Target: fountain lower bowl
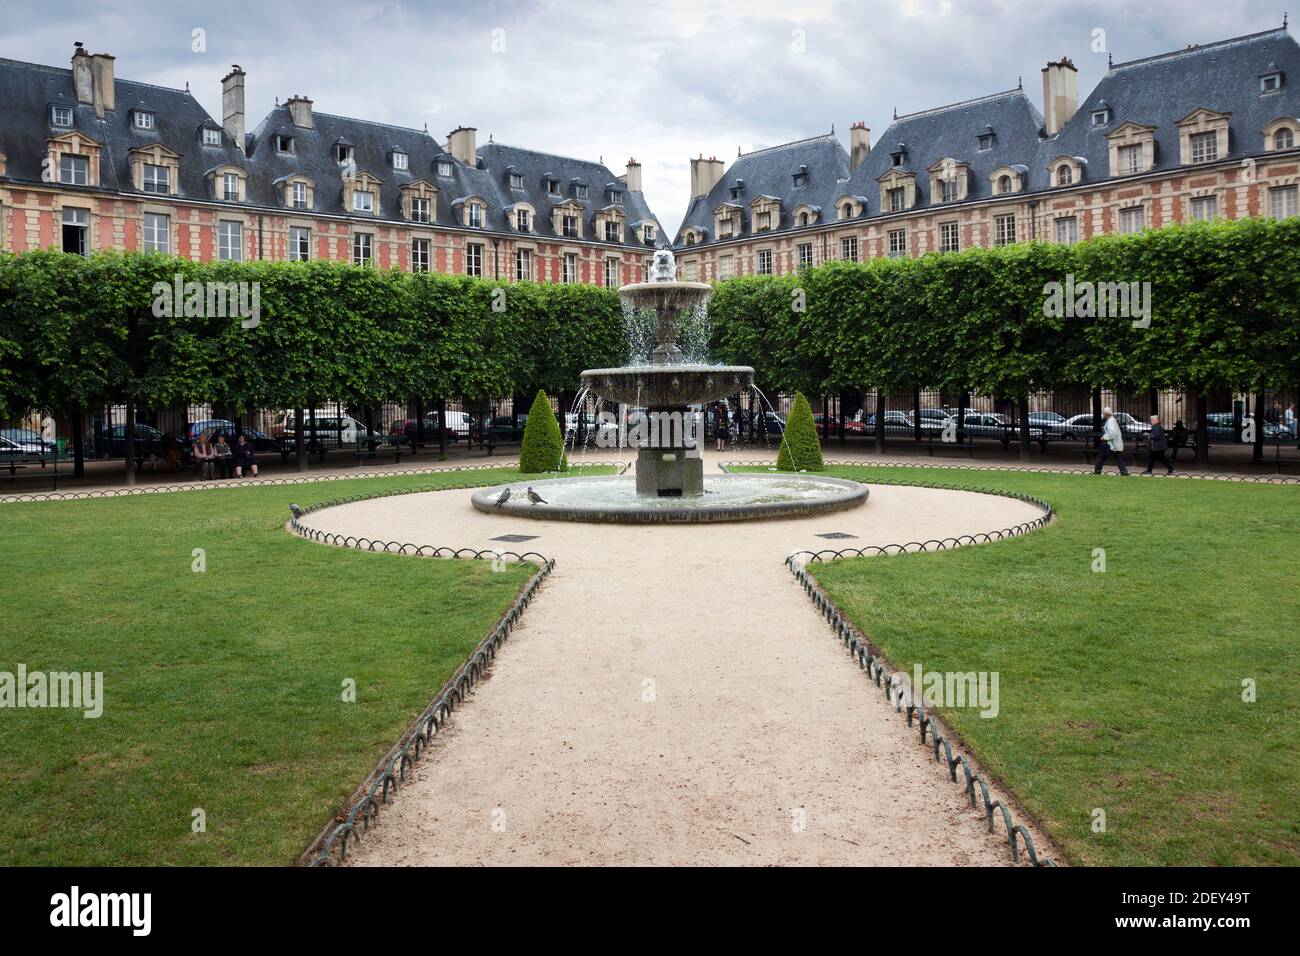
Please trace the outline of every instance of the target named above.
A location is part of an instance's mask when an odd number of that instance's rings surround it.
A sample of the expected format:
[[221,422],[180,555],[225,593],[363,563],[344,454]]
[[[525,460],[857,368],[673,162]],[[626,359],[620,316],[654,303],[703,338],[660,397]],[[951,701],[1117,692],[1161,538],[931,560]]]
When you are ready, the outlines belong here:
[[720,366],[700,364],[677,364],[673,365],[652,365],[586,370],[581,373],[582,384],[604,400],[648,408],[678,408],[715,401],[735,394],[748,392],[753,383],[754,369],[747,366]]
[[[503,507],[494,506],[505,485],[480,490],[472,496],[472,506],[481,512],[536,519],[615,523],[695,523],[805,517],[858,507],[868,499],[869,489],[863,484],[843,479],[803,474],[729,474],[707,476],[704,495],[692,497],[638,497],[634,476],[615,476],[526,480],[511,483],[512,495]],[[547,503],[531,504],[525,494],[531,486]]]

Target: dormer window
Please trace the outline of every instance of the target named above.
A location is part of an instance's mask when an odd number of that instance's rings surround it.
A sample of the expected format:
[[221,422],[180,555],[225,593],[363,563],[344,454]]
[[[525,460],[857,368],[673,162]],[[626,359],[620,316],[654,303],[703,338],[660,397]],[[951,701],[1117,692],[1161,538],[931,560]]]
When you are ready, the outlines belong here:
[[1292,129],[1284,127],[1279,129],[1274,133],[1273,140],[1273,146],[1274,150],[1282,150],[1294,148],[1294,133]]
[[895,150],[891,152],[892,167],[900,167],[904,165],[907,159],[907,149],[905,145],[900,143]]
[[762,212],[757,215],[755,227],[757,231],[763,231],[770,230],[772,225],[770,212]]
[[559,179],[549,178],[546,181],[547,194],[554,196],[559,194]]
[[513,190],[522,190],[524,187],[524,179],[522,174],[514,173],[509,174],[509,187]]
[[302,182],[294,182],[291,186],[291,204],[292,208],[301,209],[307,209],[309,204],[308,191],[307,183]]
[[609,191],[608,195],[610,203],[617,205],[622,205],[622,195],[620,191],[615,189]]
[[605,241],[614,243],[621,242],[621,224],[615,220],[607,220],[605,223]]
[[1073,180],[1073,168],[1067,163],[1063,163],[1057,168],[1056,177],[1056,184],[1059,186],[1064,186],[1072,184]]
[[1008,175],[1001,175],[997,181],[997,192],[1000,194],[1006,194],[1012,192],[1012,178]]
[[72,126],[73,120],[73,110],[69,107],[64,107],[56,106],[51,108],[51,122],[53,126],[67,128]]
[[1273,72],[1262,75],[1259,79],[1261,93],[1270,93],[1279,91],[1282,87],[1284,77],[1282,72]]
[[806,211],[799,214],[798,222],[800,227],[807,227],[809,224],[809,215]]
[[694,232],[687,232],[685,236],[685,244],[688,246],[692,246],[696,244],[696,236]]
[[437,176],[448,178],[453,175],[453,168],[452,163],[445,161],[439,161],[437,164]]
[[481,228],[483,225],[483,206],[478,203],[470,203],[467,208],[468,222],[468,226],[474,228]]
[[209,127],[204,127],[202,131],[202,144],[205,146],[221,146],[221,130]]
[[744,192],[744,187],[743,180],[737,180],[735,184],[730,189],[730,198],[734,200],[741,197]]
[[151,130],[155,128],[155,117],[152,112],[141,110],[135,110],[133,113],[133,123],[136,129]]
[[374,193],[366,190],[355,190],[353,193],[353,211],[371,213],[374,209]]
[[854,210],[851,202],[845,202],[840,210],[840,219],[845,220],[853,218]]
[[805,167],[800,167],[800,170],[793,175],[793,183],[795,187],[802,187],[808,184],[808,174]]
[[643,234],[643,240],[645,245],[649,246],[653,246],[655,242],[657,233],[655,227],[651,224],[644,225]]
[[409,167],[409,158],[407,153],[395,150],[392,154],[392,165],[395,170],[406,171]]
[[419,223],[429,223],[431,220],[431,200],[428,198],[412,198],[410,209],[411,221]]
[[984,151],[992,148],[995,136],[993,132],[989,130],[977,136],[979,150]]
[[1108,107],[1092,111],[1091,116],[1091,124],[1093,128],[1105,126],[1109,124],[1111,120],[1111,113]]
[[586,199],[588,196],[588,189],[587,185],[580,183],[574,184],[574,196],[578,199]]
[[529,214],[527,210],[519,208],[516,212],[516,227],[519,232],[529,232]]
[[224,173],[222,179],[222,199],[226,201],[238,201],[239,197],[239,176],[234,173]]
[[1218,135],[1215,131],[1194,133],[1189,136],[1191,151],[1191,163],[1197,163],[1212,162],[1218,158]]
[[275,146],[276,151],[281,154],[292,154],[294,151],[294,142],[293,137],[281,134],[277,134],[274,138]]
[[146,163],[143,166],[142,191],[166,195],[170,193],[170,170],[165,166]]
[[345,144],[337,144],[335,148],[336,160],[340,164],[350,163],[353,159],[353,146]]

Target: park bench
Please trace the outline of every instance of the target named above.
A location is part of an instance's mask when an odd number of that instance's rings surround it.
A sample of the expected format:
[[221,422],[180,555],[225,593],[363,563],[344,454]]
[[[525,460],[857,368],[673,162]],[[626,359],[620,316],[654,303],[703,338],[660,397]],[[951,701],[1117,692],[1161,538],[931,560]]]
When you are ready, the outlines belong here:
[[969,457],[974,458],[975,444],[973,440],[969,438],[961,442],[954,441],[950,442],[930,440],[926,444],[929,455],[933,457],[938,457],[938,450],[962,453]]
[[[8,471],[9,482],[13,483],[20,479],[48,479],[52,481],[52,490],[57,490],[58,481],[63,475],[55,467],[46,468],[54,464],[54,459],[41,456],[25,456],[18,455],[5,457],[0,467]],[[39,470],[28,470],[38,463],[40,467]],[[20,470],[25,473],[20,474]]]
[[394,463],[399,463],[405,449],[414,454],[414,450],[403,435],[385,435],[371,439],[359,441],[354,453],[359,463],[373,460],[379,457],[386,457],[391,454]]

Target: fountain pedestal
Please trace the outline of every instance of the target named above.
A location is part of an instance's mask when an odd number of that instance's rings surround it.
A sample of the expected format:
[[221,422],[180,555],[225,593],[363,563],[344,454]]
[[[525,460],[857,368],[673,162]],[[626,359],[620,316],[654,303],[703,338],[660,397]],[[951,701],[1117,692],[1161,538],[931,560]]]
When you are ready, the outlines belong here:
[[653,497],[683,497],[698,496],[704,494],[702,457],[688,455],[689,449],[670,449],[643,447],[638,450],[635,474],[637,495]]

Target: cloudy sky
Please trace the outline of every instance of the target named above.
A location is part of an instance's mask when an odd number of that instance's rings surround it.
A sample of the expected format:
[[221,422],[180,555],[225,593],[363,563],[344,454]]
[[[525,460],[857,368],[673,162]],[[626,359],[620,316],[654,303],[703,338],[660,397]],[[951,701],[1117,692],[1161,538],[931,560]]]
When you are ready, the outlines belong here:
[[849,123],[864,119],[876,143],[893,116],[1015,87],[1021,75],[1031,99],[1041,108],[1041,66],[1065,54],[1079,67],[1081,100],[1104,72],[1108,52],[1117,62],[1280,26],[1285,0],[705,0],[538,2],[386,2],[382,0],[311,0],[307,2],[41,2],[6,0],[0,20],[0,56],[66,67],[78,39],[92,51],[116,55],[118,76],[182,89],[187,81],[202,105],[220,121],[220,79],[234,62],[247,70],[249,129],[280,99],[299,93],[312,97],[319,111],[427,129],[440,138],[462,123],[512,145],[605,161],[618,174],[630,155],[641,161],[648,200],[665,227],[674,233],[689,199],[689,157],[702,153],[728,159],[749,150],[835,130],[846,144]]

